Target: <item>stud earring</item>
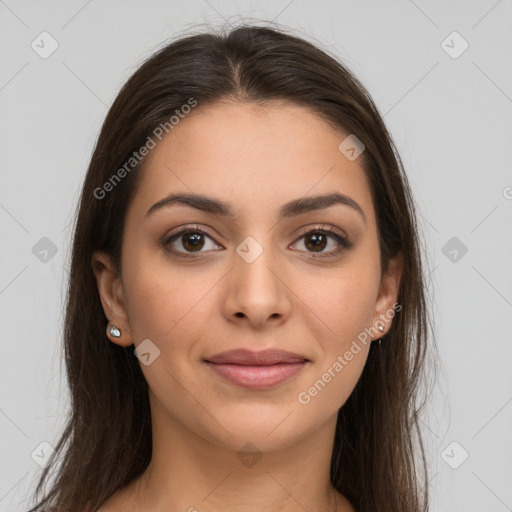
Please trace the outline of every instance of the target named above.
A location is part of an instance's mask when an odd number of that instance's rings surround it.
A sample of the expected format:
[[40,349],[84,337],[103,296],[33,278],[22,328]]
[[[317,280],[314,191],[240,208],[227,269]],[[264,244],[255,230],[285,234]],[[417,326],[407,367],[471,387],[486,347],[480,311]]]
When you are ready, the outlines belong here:
[[[378,326],[378,327],[381,333],[385,332],[384,331],[384,327],[381,325]],[[379,347],[381,344],[382,336],[379,340]]]
[[121,331],[121,329],[114,325],[107,327],[107,333],[109,334],[114,338],[120,338],[122,334]]

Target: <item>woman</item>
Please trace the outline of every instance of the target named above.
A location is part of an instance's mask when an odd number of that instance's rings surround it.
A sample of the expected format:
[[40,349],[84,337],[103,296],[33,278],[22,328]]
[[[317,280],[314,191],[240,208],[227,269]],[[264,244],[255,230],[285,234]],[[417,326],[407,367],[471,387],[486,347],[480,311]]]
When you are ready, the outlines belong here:
[[[65,325],[65,352],[73,411],[56,449],[63,454],[51,491],[31,510],[116,511],[303,511],[414,512],[428,509],[427,474],[418,421],[417,390],[423,379],[429,323],[413,199],[396,149],[370,96],[356,78],[336,60],[307,41],[277,29],[241,26],[224,35],[201,33],[172,42],[146,61],[125,84],[106,117],[84,182],[75,231]],[[37,491],[49,475],[45,469]]]

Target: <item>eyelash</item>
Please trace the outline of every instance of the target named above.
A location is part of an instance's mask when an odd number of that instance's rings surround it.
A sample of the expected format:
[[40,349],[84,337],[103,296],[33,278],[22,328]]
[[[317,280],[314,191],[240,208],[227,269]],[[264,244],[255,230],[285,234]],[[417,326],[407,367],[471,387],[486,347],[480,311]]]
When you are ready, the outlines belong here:
[[[340,235],[331,227],[325,229],[322,225],[306,231],[301,234],[296,240],[297,242],[309,234],[316,233],[325,234],[335,239],[338,244],[338,248],[326,253],[310,253],[314,259],[323,258],[334,257],[343,252],[351,248],[353,244],[345,237]],[[163,248],[170,253],[179,257],[190,258],[195,258],[200,257],[201,252],[207,252],[205,251],[200,251],[195,254],[191,253],[187,253],[173,249],[169,249],[168,246],[171,242],[186,234],[201,233],[215,241],[209,232],[199,226],[189,226],[165,238],[162,242]]]

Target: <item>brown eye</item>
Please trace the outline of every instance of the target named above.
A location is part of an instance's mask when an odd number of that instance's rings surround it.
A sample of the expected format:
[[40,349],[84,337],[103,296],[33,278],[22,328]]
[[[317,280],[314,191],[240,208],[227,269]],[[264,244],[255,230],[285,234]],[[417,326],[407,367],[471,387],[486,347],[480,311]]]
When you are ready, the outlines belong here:
[[[165,249],[178,255],[188,257],[186,256],[195,257],[190,253],[196,253],[207,252],[202,250],[206,245],[206,249],[213,249],[221,247],[216,244],[211,236],[204,230],[198,227],[194,227],[181,230],[163,241],[163,245]],[[208,247],[208,242],[210,243],[211,247]]]
[[[311,253],[315,257],[324,257],[334,256],[352,247],[352,243],[345,237],[334,232],[334,228],[326,229],[322,228],[306,231],[298,240],[304,240],[303,244],[306,247],[305,252]],[[324,250],[328,247],[330,239],[335,241],[331,250]]]
[[[200,227],[188,227],[174,234],[167,238],[162,242],[162,246],[169,252],[178,256],[189,257],[197,257],[203,252],[208,252],[209,249],[218,249],[223,247],[218,245],[210,234]],[[306,252],[317,258],[335,256],[344,251],[352,247],[352,243],[345,237],[335,232],[334,228],[316,228],[305,232],[298,240],[304,240],[303,242],[305,249],[300,249],[300,252]],[[331,245],[333,246],[330,250],[328,249]]]

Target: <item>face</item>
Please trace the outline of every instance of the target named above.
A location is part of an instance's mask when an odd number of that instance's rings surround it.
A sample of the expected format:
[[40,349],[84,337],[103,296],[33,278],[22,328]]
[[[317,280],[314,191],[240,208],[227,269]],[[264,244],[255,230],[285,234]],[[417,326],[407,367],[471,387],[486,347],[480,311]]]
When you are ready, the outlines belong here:
[[[122,275],[117,275],[105,255],[97,253],[92,260],[104,309],[109,320],[122,328],[123,336],[116,344],[142,346],[147,365],[140,363],[150,388],[152,412],[210,441],[237,449],[250,441],[261,449],[284,448],[332,421],[353,390],[363,370],[372,339],[380,338],[375,323],[389,330],[393,305],[396,301],[401,268],[396,263],[385,276],[381,272],[376,220],[368,182],[359,158],[350,162],[337,148],[348,134],[338,130],[304,107],[274,102],[265,107],[243,104],[218,104],[195,110],[169,133],[147,158],[141,183],[126,215],[122,253]],[[295,361],[262,367],[261,361],[246,368],[232,363],[213,365],[214,355],[237,349],[287,351],[299,357]],[[219,206],[203,210],[214,203],[169,202],[152,207],[172,194],[203,195],[226,206],[233,215],[224,215]],[[334,194],[346,197],[341,202],[311,204],[312,198]],[[284,210],[284,205],[299,200],[304,200]]]

